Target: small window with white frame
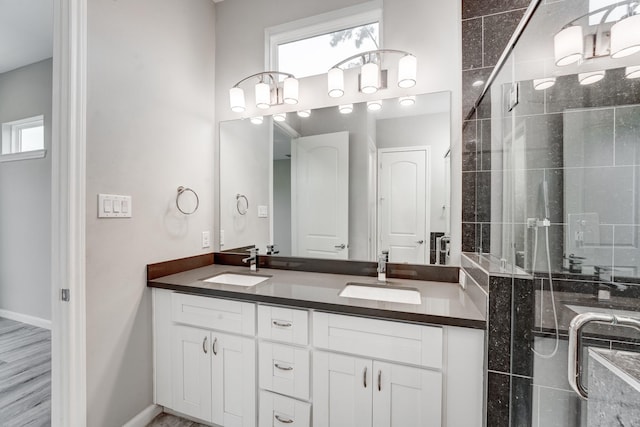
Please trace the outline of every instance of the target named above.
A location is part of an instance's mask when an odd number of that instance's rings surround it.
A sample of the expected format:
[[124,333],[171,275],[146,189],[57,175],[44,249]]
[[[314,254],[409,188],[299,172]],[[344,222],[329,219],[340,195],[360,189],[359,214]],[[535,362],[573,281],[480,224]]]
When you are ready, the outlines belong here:
[[[292,74],[298,78],[302,78],[326,73],[331,67],[348,57],[364,52],[379,49],[382,45],[382,21],[382,9],[379,2],[369,2],[364,4],[307,18],[267,29],[266,33],[267,49],[267,68]],[[358,61],[354,66],[361,66]]]
[[10,122],[2,123],[2,156],[0,156],[0,161],[20,160],[24,159],[44,157],[46,153],[44,139],[44,116],[40,115]]

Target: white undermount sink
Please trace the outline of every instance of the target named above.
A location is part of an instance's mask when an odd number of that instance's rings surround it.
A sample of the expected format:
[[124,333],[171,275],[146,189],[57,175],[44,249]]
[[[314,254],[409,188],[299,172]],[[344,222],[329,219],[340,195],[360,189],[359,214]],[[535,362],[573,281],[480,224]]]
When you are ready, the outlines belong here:
[[418,289],[393,287],[386,285],[374,285],[354,283],[349,282],[338,295],[347,298],[365,299],[370,300],[400,303],[413,304],[417,305],[421,304],[421,295]]
[[211,283],[249,287],[254,286],[269,279],[271,277],[265,276],[254,275],[231,273],[222,273],[204,280],[203,281]]

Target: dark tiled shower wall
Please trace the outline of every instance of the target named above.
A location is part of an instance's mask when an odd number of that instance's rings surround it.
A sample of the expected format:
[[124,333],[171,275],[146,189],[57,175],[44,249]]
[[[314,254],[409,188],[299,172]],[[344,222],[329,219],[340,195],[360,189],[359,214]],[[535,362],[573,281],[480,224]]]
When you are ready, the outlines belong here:
[[463,119],[471,111],[482,90],[482,86],[473,87],[472,83],[479,80],[486,81],[529,4],[531,0],[462,0],[462,64],[463,86]]

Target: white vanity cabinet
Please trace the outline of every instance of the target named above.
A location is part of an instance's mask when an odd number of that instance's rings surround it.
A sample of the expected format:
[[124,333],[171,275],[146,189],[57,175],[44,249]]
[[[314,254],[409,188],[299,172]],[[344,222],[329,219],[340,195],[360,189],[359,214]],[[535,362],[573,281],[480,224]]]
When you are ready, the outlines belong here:
[[[314,313],[313,324],[314,347],[341,352],[339,353],[320,351],[314,352],[314,425],[333,427],[349,425],[368,427],[414,426],[419,427],[440,427],[442,423],[442,389],[443,328],[408,324],[324,313]],[[348,356],[340,353],[350,353],[356,356]]]
[[154,331],[154,402],[172,410],[222,427],[281,427],[287,425],[302,427],[482,427],[484,377],[484,330],[375,319],[303,309],[184,294],[162,289],[153,289]]
[[[256,423],[256,356],[255,329],[255,304],[169,292],[155,289],[154,294],[154,310],[155,402],[177,412],[225,427],[254,427]],[[248,337],[236,334],[247,333]]]

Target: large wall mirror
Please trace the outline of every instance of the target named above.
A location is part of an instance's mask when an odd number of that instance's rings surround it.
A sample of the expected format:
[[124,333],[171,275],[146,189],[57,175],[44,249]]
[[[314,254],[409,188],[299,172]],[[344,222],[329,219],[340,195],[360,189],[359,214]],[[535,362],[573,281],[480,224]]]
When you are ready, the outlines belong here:
[[302,114],[287,113],[285,117],[235,120],[220,123],[220,251],[242,252],[244,247],[256,245],[262,254],[344,260],[376,260],[379,252],[388,250],[390,262],[420,264],[445,263],[446,244],[449,233],[451,98],[450,91],[418,95],[409,99],[384,99],[379,110],[374,111],[365,103],[316,109]]

